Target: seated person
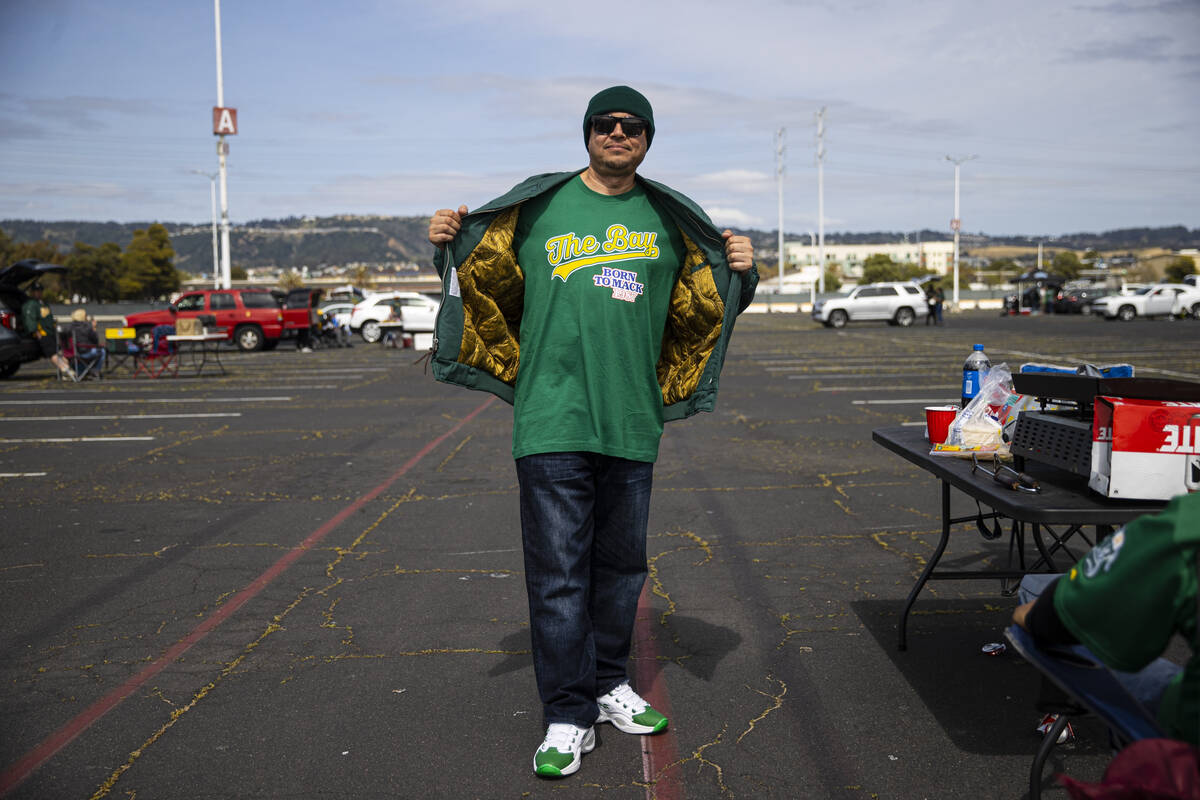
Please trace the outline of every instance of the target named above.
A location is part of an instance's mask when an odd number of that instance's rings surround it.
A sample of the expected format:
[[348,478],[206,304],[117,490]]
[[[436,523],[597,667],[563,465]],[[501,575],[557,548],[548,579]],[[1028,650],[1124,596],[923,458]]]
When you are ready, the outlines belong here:
[[[1200,650],[1197,646],[1198,556],[1200,552],[1200,493],[1175,497],[1162,512],[1138,518],[1097,545],[1067,573],[1045,587],[1035,601],[1022,603],[1014,612],[1013,621],[1028,630],[1039,645],[1082,644],[1111,669],[1122,684],[1153,713],[1168,736],[1200,746]],[[1184,669],[1159,658],[1176,632],[1182,635],[1193,651]]]
[[74,356],[77,362],[76,370],[81,375],[89,363],[93,365],[94,374],[98,375],[103,372],[107,353],[105,348],[100,344],[99,337],[92,320],[88,318],[85,309],[77,308],[72,313],[67,333],[74,335]]

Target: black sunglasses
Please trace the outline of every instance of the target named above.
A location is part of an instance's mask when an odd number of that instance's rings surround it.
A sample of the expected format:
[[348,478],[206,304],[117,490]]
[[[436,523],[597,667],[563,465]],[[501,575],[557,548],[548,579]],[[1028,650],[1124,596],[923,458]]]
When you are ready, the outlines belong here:
[[591,118],[592,128],[595,133],[602,135],[612,134],[617,124],[619,123],[625,136],[635,138],[646,131],[648,124],[646,120],[635,117],[618,117],[610,115],[596,115]]

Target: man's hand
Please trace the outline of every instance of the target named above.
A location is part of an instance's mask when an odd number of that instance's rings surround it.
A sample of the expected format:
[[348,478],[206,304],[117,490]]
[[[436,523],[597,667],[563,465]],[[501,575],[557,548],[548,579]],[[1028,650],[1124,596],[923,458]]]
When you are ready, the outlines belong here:
[[735,236],[730,229],[726,229],[722,234],[725,239],[725,250],[729,267],[736,272],[745,272],[753,266],[753,248],[750,238],[746,236]]
[[1027,603],[1019,605],[1013,612],[1012,621],[1019,626],[1028,630],[1026,623],[1026,619],[1029,612],[1035,603],[1032,601]]
[[468,213],[468,207],[462,204],[457,211],[449,209],[442,209],[435,212],[430,222],[428,238],[430,242],[440,248],[455,238],[461,227],[462,217]]

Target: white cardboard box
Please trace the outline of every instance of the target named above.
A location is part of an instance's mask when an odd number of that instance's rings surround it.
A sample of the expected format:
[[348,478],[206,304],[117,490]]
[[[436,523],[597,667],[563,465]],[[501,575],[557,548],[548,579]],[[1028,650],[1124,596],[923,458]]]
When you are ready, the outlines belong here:
[[1093,424],[1091,471],[1089,486],[1104,496],[1113,498],[1167,500],[1179,494],[1200,489],[1200,403],[1173,402],[1097,396]]

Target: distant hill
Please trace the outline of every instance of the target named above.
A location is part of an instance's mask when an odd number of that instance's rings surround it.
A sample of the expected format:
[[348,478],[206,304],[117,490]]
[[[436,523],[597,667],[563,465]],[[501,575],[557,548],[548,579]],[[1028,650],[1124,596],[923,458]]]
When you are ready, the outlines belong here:
[[[426,269],[432,267],[433,249],[426,240],[428,218],[342,215],[330,217],[293,217],[275,220],[257,220],[231,228],[231,249],[234,265],[250,268],[272,266],[290,268],[371,264],[415,264]],[[1106,251],[1155,247],[1172,250],[1200,247],[1200,230],[1179,226],[1159,228],[1131,228],[1098,233],[1080,233],[1050,238],[1040,237],[964,235],[961,240],[965,249],[993,245],[1036,246],[1039,241],[1056,248]],[[45,222],[29,220],[2,220],[0,228],[17,242],[47,240],[68,252],[76,241],[97,246],[109,241],[126,247],[135,231],[152,223]],[[210,272],[212,261],[211,225],[164,222],[177,255],[176,267],[192,273]],[[927,230],[918,232],[827,233],[824,241],[829,244],[853,244],[900,241],[906,237],[923,241],[947,241],[948,233]],[[763,262],[773,262],[777,247],[776,231],[736,230],[751,237]],[[807,234],[786,234],[787,241],[806,241]]]

